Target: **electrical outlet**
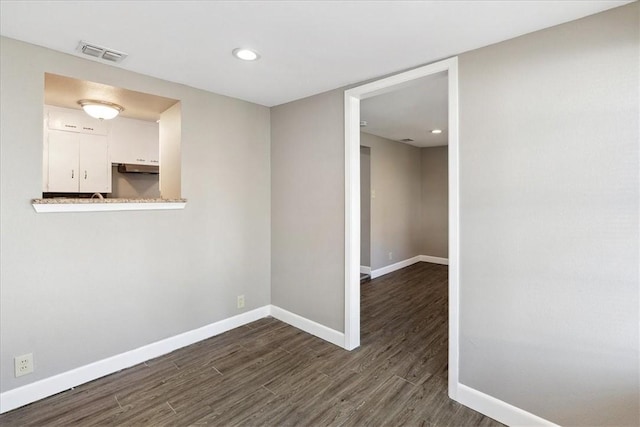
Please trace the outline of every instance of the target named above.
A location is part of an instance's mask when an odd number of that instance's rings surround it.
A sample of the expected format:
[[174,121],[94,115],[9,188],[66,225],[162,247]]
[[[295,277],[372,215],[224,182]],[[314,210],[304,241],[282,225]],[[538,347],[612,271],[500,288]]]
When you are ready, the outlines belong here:
[[240,309],[245,307],[245,299],[244,295],[239,295],[237,298],[237,308]]
[[389,252],[388,254],[389,260],[392,260],[393,259],[393,255],[392,252]]
[[29,353],[24,355],[18,356],[14,358],[15,372],[15,377],[19,377],[28,374],[32,373],[34,371],[33,354]]

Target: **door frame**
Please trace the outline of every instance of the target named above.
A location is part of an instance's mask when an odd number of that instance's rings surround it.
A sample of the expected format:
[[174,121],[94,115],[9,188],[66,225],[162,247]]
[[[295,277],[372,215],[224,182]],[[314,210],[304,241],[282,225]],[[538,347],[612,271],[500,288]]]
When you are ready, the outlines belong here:
[[448,205],[449,228],[448,232],[449,248],[449,315],[448,388],[450,397],[456,400],[459,369],[459,173],[459,148],[458,63],[457,56],[346,90],[344,95],[345,133],[345,318],[344,349],[351,350],[360,346],[360,150],[360,101],[378,95],[393,91],[408,85],[414,80],[436,74],[446,72],[448,76],[448,191],[449,198]]

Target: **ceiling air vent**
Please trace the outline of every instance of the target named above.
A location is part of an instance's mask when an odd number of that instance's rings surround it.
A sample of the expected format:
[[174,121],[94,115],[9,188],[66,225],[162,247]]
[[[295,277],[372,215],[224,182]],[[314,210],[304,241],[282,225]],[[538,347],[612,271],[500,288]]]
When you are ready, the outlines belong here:
[[106,61],[118,63],[125,59],[129,55],[119,51],[83,41],[80,42],[77,48],[77,51],[83,54],[104,60]]
[[399,141],[407,143],[410,142],[414,142],[414,140],[410,138],[404,138],[406,139],[402,139]]

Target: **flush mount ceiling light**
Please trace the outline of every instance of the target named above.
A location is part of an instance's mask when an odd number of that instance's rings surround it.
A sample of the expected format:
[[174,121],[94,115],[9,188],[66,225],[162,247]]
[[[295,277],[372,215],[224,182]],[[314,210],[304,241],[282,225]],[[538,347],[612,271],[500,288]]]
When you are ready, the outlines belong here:
[[440,129],[435,129],[431,130],[431,133],[434,134],[441,134],[442,132],[442,130]]
[[254,61],[260,58],[260,55],[256,52],[252,50],[244,48],[237,48],[232,51],[232,54],[237,58],[246,61]]
[[78,103],[88,115],[97,119],[105,120],[109,120],[114,118],[121,112],[125,109],[120,105],[109,102],[97,100],[88,100],[79,100]]

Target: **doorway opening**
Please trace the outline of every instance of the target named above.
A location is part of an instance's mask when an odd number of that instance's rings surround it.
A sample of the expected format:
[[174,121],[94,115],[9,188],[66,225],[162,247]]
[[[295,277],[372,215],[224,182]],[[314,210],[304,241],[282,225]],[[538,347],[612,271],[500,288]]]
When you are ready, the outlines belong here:
[[458,376],[459,250],[459,197],[458,174],[458,83],[457,58],[451,58],[350,89],[345,92],[345,340],[344,347],[350,351],[360,345],[360,243],[360,212],[360,101],[369,98],[404,88],[416,80],[443,72],[447,73],[448,115],[448,225],[449,298],[448,333],[448,391],[451,398],[456,400]]

